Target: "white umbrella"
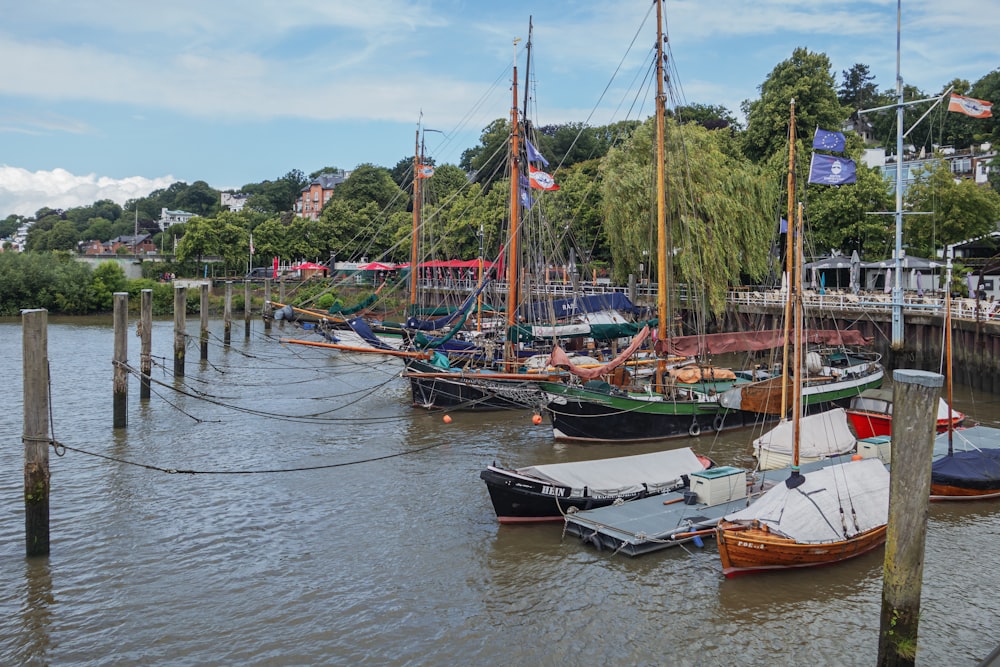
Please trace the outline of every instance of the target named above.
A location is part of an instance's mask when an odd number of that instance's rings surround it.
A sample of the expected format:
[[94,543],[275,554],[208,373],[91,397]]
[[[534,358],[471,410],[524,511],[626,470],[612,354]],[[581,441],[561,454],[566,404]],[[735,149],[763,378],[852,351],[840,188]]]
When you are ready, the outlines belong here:
[[893,285],[892,284],[892,268],[886,270],[886,274],[884,288],[884,293],[891,293]]

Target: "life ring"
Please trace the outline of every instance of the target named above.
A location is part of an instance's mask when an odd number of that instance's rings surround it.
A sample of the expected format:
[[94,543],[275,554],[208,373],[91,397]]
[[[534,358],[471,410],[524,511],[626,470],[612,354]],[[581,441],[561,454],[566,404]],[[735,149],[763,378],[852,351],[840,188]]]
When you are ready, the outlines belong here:
[[697,421],[693,421],[689,429],[689,437],[697,437],[701,434],[701,430],[700,426]]
[[724,423],[724,419],[721,414],[717,414],[714,418],[713,423],[713,429],[716,431],[721,431],[723,427]]

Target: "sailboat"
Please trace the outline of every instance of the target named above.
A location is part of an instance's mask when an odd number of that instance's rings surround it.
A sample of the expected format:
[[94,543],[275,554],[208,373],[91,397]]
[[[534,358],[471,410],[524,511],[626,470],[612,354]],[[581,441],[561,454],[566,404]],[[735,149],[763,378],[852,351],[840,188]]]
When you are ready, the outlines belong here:
[[[518,72],[516,62],[513,67],[512,104],[511,108],[509,227],[506,246],[507,292],[505,337],[490,347],[490,353],[482,365],[453,367],[449,357],[438,350],[441,342],[418,341],[418,349],[428,349],[434,354],[427,360],[408,358],[403,375],[410,382],[413,405],[421,407],[473,410],[522,409],[536,406],[540,401],[541,395],[536,383],[543,380],[558,381],[564,374],[560,372],[550,372],[544,367],[535,372],[522,372],[517,339],[512,335],[516,328],[520,287],[519,280],[518,244],[520,236],[520,175],[522,160],[521,126],[518,115]],[[417,232],[419,225],[419,179],[414,178],[414,225],[411,264],[417,266]],[[411,304],[415,303],[415,282],[411,283]],[[452,333],[458,329],[460,323],[452,327]],[[415,281],[415,274],[411,273],[411,280]],[[481,277],[479,289],[483,288]],[[444,340],[451,339],[450,333]]]
[[[1000,429],[978,425],[957,429],[950,418],[947,430],[936,438],[931,469],[931,482],[930,497],[932,501],[980,500],[1000,497]],[[951,269],[951,256],[948,260],[945,306],[944,335],[945,339],[947,403],[950,409],[953,388],[952,355],[952,331],[950,299]]]
[[[746,573],[833,564],[866,553],[885,543],[888,518],[889,474],[884,464],[876,458],[853,460],[847,463],[827,466],[803,475],[800,469],[800,447],[803,398],[800,386],[803,378],[801,267],[802,263],[802,206],[800,202],[794,226],[790,223],[789,288],[793,332],[789,344],[793,385],[791,395],[793,450],[790,474],[786,481],[773,486],[749,507],[726,516],[717,526],[716,534],[723,573],[728,577]],[[789,140],[794,143],[794,104],[792,100]],[[794,196],[794,173],[790,168],[788,196]]]
[[[657,350],[656,369],[652,382],[629,389],[629,377],[611,377],[606,373],[581,373],[562,359],[558,348],[553,351],[551,363],[563,367],[580,379],[576,382],[544,382],[539,385],[545,393],[545,409],[551,420],[555,440],[604,441],[630,441],[657,440],[681,436],[698,436],[703,430],[722,429],[723,422],[716,396],[741,381],[731,369],[688,363],[690,359],[679,357],[661,345]],[[656,336],[658,342],[668,340],[669,317],[667,298],[670,280],[665,179],[665,113],[662,0],[656,2],[657,35],[655,56],[657,81],[655,107],[656,139],[656,200],[657,282],[658,286]]]

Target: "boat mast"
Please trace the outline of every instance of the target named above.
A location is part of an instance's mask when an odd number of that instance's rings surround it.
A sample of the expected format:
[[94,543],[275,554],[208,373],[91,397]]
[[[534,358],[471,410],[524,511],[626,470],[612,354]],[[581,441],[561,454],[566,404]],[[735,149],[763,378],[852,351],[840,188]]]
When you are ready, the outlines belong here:
[[944,339],[946,358],[945,356],[946,365],[945,369],[947,385],[948,423],[947,427],[948,439],[948,452],[949,456],[953,454],[953,437],[954,433],[953,412],[953,374],[951,304],[951,290],[952,258],[951,254],[955,249],[946,247],[947,262],[945,290],[945,318],[944,322],[945,332]]
[[793,318],[792,371],[794,382],[792,405],[793,458],[790,476],[786,481],[787,488],[794,488],[802,484],[806,478],[800,473],[800,434],[802,387],[802,351],[803,307],[801,290],[802,278],[802,254],[803,250],[802,229],[802,203],[799,201],[793,232],[791,221],[789,223],[789,233],[794,236],[794,264],[789,287],[792,298],[794,314]]
[[515,358],[516,335],[515,330],[519,286],[518,279],[518,236],[519,206],[518,192],[519,182],[519,156],[520,152],[518,112],[516,48],[521,39],[517,37],[514,41],[514,55],[511,118],[510,173],[510,226],[507,253],[507,275],[508,289],[506,309],[507,334],[504,346],[504,363],[512,363]]
[[[658,316],[657,335],[659,341],[666,341],[668,330],[668,309],[667,296],[669,287],[666,263],[667,245],[665,187],[665,110],[663,51],[663,35],[662,0],[656,0],[657,39],[656,44],[656,70],[657,86],[655,110],[657,162],[656,168],[657,178],[656,196],[657,218],[657,279],[658,283],[657,300],[657,310]],[[666,368],[666,358],[658,357],[658,377],[662,378]]]
[[413,207],[410,260],[410,315],[416,315],[417,294],[419,274],[418,261],[418,239],[420,219],[420,171],[421,166],[420,147],[420,131],[419,123],[416,132],[413,165]]
[[795,104],[794,98],[790,102],[790,119],[788,136],[789,148],[787,179],[786,255],[786,274],[788,282],[788,297],[785,304],[784,317],[784,335],[782,360],[781,419],[785,418],[788,412],[788,373],[791,318],[794,257],[795,251],[793,241],[796,235],[794,231],[795,223],[794,211],[795,187]]
[[902,271],[902,220],[903,122],[904,118],[903,87],[900,65],[901,19],[901,0],[897,0],[897,37],[896,60],[897,115],[896,160],[895,225],[895,271],[893,288],[892,327],[892,348],[898,350],[902,348],[903,342],[903,330],[902,307],[903,303],[901,275]]

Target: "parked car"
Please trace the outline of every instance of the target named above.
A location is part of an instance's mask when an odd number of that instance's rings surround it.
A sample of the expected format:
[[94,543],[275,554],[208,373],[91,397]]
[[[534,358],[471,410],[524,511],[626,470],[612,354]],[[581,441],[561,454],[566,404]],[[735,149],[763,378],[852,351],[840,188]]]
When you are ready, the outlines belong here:
[[254,267],[245,275],[245,279],[255,279],[274,278],[274,272],[273,267]]

